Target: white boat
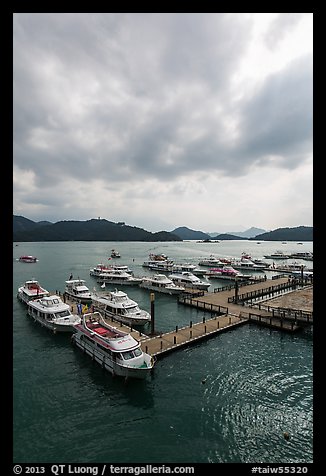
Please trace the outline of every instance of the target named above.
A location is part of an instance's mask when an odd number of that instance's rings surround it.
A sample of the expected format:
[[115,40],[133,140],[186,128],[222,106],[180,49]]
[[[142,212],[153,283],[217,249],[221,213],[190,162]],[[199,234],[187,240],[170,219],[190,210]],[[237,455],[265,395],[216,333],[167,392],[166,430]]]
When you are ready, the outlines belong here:
[[141,283],[142,279],[143,278],[137,278],[133,276],[125,271],[117,269],[110,269],[112,270],[107,270],[103,273],[100,273],[98,277],[98,282],[100,283],[104,283],[124,285],[126,284],[129,285],[137,285]]
[[155,254],[151,253],[148,260],[144,261],[143,266],[143,267],[147,267],[153,270],[157,270],[166,272],[171,271],[172,271],[173,265],[173,260],[169,259],[168,258],[165,254]]
[[34,300],[28,301],[28,315],[38,322],[42,325],[56,332],[72,332],[74,329],[74,325],[81,323],[81,318],[77,315],[71,313],[70,306],[62,301],[60,297],[56,295],[50,295]]
[[133,337],[129,334],[105,322],[102,315],[97,311],[92,313],[87,313],[82,316],[82,323],[75,325],[72,337],[72,343],[76,345],[112,374],[118,376],[144,379],[151,371],[154,365],[154,359],[148,354],[142,351],[140,343]]
[[196,269],[196,265],[189,263],[175,263],[173,266],[173,273],[176,272],[181,272],[185,271],[192,272]]
[[45,288],[41,287],[38,281],[34,279],[26,281],[23,285],[18,288],[17,298],[21,301],[25,303],[27,303],[31,300],[37,299],[42,297],[47,296],[50,294]]
[[311,252],[297,252],[289,255],[289,258],[298,259],[306,260],[311,261],[313,261],[313,253]]
[[106,317],[112,318],[129,326],[138,325],[144,325],[152,320],[150,314],[145,310],[140,309],[138,303],[133,300],[124,292],[116,289],[115,291],[98,294],[99,293],[92,293],[92,302],[94,309],[99,311]]
[[77,278],[79,279],[70,279],[66,281],[65,282],[65,294],[72,299],[77,301],[81,303],[90,303],[92,300],[91,293],[89,289],[85,284],[85,280],[81,279]]
[[95,266],[96,267],[90,268],[90,275],[96,277],[101,276],[99,275],[104,274],[113,270],[119,270],[124,271],[128,273],[132,273],[132,272],[127,265],[112,265],[108,266],[103,264],[104,263],[100,263]]
[[270,266],[265,264],[260,263],[260,264],[256,263],[250,258],[242,256],[240,260],[232,260],[231,263],[232,267],[238,270],[242,270],[242,269],[246,270],[259,271],[265,270],[265,269]]
[[215,257],[212,255],[208,258],[203,258],[198,264],[202,266],[210,266],[208,267],[215,266],[221,266],[224,264],[220,259]]
[[186,288],[191,288],[203,290],[207,290],[209,288],[210,284],[209,282],[200,280],[199,278],[192,273],[188,271],[184,271],[179,273],[174,272],[168,276],[173,282]]
[[179,294],[185,291],[185,287],[177,285],[170,279],[166,275],[162,274],[157,274],[152,277],[146,276],[142,278],[142,281],[139,286],[142,288],[148,289],[154,291],[160,292],[168,294]]
[[119,252],[118,252],[114,249],[112,249],[111,252],[111,258],[120,258],[121,256]]
[[267,255],[263,256],[267,259],[287,259],[290,257],[287,255],[282,251],[276,251],[276,252],[269,255]]
[[293,270],[291,273],[292,276],[300,279],[301,277],[305,278],[309,278],[309,279],[313,280],[313,270],[303,270],[297,271],[299,270]]

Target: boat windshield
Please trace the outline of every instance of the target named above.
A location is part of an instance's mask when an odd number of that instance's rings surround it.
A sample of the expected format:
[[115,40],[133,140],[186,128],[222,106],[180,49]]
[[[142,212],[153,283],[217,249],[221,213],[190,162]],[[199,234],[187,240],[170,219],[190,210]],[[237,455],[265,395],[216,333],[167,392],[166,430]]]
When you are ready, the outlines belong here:
[[70,316],[70,311],[68,310],[64,310],[66,311],[57,312],[55,315],[55,317],[63,317]]
[[143,354],[140,348],[136,348],[135,350],[131,351],[121,352],[121,354],[124,360],[128,360],[133,358],[138,357]]

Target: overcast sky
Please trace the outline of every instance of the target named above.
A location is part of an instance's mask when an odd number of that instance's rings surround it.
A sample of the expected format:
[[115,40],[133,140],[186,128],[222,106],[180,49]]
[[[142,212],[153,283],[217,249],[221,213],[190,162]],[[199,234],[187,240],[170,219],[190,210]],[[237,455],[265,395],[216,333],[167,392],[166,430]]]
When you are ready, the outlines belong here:
[[120,221],[152,231],[171,230],[179,226],[210,232],[242,231],[252,226],[270,230],[282,227],[313,226],[312,85],[313,13],[15,13],[13,17],[14,132],[13,181],[14,187],[13,212],[35,221],[84,220],[100,217],[112,221]]

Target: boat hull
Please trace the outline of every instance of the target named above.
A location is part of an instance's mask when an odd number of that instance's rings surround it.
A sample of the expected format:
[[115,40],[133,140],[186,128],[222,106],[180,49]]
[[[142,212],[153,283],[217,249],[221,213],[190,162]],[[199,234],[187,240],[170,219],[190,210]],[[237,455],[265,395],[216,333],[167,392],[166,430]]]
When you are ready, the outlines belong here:
[[138,286],[144,289],[148,289],[149,290],[167,294],[174,295],[180,294],[185,291],[183,290],[185,289],[175,289],[167,287],[164,287],[147,284],[142,283]]
[[104,284],[103,283],[107,284],[128,285],[138,285],[141,283],[141,279],[137,279],[137,278],[129,280],[125,280],[110,278],[104,277],[106,278],[101,277],[97,282],[100,284]]
[[[102,368],[110,372],[114,376],[118,376],[128,378],[145,379],[151,373],[153,366],[149,359],[148,365],[140,367],[125,367],[114,361],[99,348],[80,340],[80,334],[74,333],[72,336],[72,343],[82,350],[82,351],[88,355],[95,361],[100,364]],[[150,356],[147,357],[151,360]]]
[[101,307],[93,303],[94,310],[97,310],[104,314],[105,318],[113,319],[118,322],[120,322],[128,326],[143,326],[151,321],[150,320],[150,319],[132,317],[124,316],[105,310]]
[[36,322],[37,322],[48,329],[49,329],[55,333],[57,332],[61,332],[72,333],[74,330],[74,325],[67,325],[59,324],[55,322],[47,321],[32,313],[28,311],[28,315]]
[[203,283],[205,282],[198,283],[188,282],[181,280],[176,279],[172,278],[175,283],[176,284],[183,287],[191,289],[206,290],[209,288],[210,284],[211,283]]

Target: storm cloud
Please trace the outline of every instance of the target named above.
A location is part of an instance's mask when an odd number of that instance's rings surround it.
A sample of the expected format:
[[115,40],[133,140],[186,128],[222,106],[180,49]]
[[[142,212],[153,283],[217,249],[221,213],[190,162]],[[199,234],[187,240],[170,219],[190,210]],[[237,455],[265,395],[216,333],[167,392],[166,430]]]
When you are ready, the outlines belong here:
[[[197,200],[209,207],[210,202],[221,199],[216,183],[228,193],[228,179],[252,195],[253,207],[255,190],[244,188],[258,170],[270,178],[293,170],[291,188],[299,190],[302,176],[306,177],[307,196],[312,204],[312,46],[299,53],[288,46],[291,36],[312,23],[312,14],[272,14],[261,34],[260,50],[256,52],[258,73],[253,70],[256,26],[264,14],[150,13],[48,13],[15,13],[14,18],[13,59],[14,71],[14,213],[36,220],[87,219],[100,215],[108,219],[125,221],[154,231],[164,225],[168,228],[183,225],[195,228],[217,229],[217,223],[210,224],[208,218],[187,212],[186,203]],[[273,229],[282,226],[311,225],[312,209],[303,215],[296,204],[297,209],[283,211],[277,222],[273,214],[256,216],[256,223],[243,222],[243,227],[256,226]],[[157,221],[146,212],[149,200],[160,217]],[[243,214],[240,209],[234,216],[234,224],[241,224]],[[276,58],[279,49],[280,64],[272,67],[268,58]],[[114,203],[114,213],[107,203]],[[249,68],[244,68],[247,56]]]

